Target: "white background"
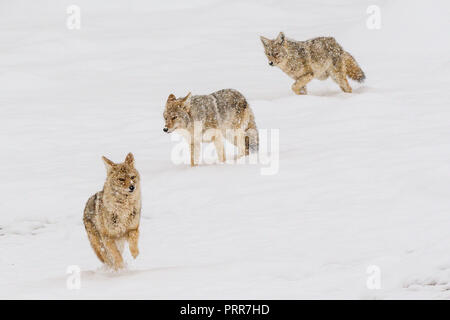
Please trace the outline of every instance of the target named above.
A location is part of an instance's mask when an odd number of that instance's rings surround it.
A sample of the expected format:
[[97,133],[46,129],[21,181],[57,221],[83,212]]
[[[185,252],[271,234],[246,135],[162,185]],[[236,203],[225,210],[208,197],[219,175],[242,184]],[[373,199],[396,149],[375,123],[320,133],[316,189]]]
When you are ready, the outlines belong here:
[[[415,298],[450,299],[450,85],[449,4],[445,1],[364,1],[358,0],[286,1],[86,1],[5,1],[0,2],[0,196],[0,298],[229,298],[266,299],[331,298],[360,299]],[[231,86],[247,96],[260,129],[280,129],[280,165],[278,175],[262,176],[259,165],[202,165],[195,168],[171,163],[170,156],[174,143],[163,131],[163,108],[168,95],[205,94]],[[105,178],[102,154],[119,163],[131,150],[142,178],[143,202],[140,255],[134,262],[127,253],[128,269],[117,274],[103,269],[90,247],[82,222],[83,207],[89,196],[101,189]],[[281,31],[300,41],[317,36],[332,36],[356,58],[368,77],[364,85],[352,82],[353,94],[344,94],[332,80],[310,82],[308,96],[297,96],[289,89],[293,81],[278,69],[269,67],[258,36],[275,37]],[[81,30],[68,30],[66,9],[71,3],[81,7]],[[66,289],[67,266],[78,265],[81,269],[81,290]],[[368,30],[366,7],[374,4],[381,8],[381,30]],[[368,290],[366,269],[373,264],[381,269],[381,290]]]

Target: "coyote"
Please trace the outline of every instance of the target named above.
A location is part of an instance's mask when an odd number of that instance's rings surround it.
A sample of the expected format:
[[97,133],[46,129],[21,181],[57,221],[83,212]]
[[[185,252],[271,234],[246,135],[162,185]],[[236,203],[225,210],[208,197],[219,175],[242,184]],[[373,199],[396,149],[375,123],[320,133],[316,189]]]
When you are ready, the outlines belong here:
[[[196,95],[192,96],[190,92],[185,98],[176,98],[172,93],[168,97],[163,115],[165,122],[164,132],[170,133],[177,129],[183,132],[190,145],[191,166],[198,164],[198,160],[201,142],[214,142],[219,161],[224,162],[226,161],[224,146],[224,137],[238,148],[239,152],[238,157],[258,151],[258,132],[253,113],[244,96],[239,92],[233,89],[224,89],[208,95]],[[197,134],[202,134],[198,138]]]
[[134,259],[139,255],[138,244],[140,215],[141,207],[141,202],[140,179],[138,171],[134,168],[134,158],[131,152],[126,157],[124,163],[116,164],[105,157],[102,157],[107,170],[107,178],[102,191],[98,192],[89,198],[85,207],[83,219],[90,243],[99,260],[109,266],[114,268],[115,270],[123,268],[123,262],[122,253],[124,242],[128,241],[130,251]]
[[324,80],[330,77],[337,83],[344,92],[351,93],[352,89],[348,83],[346,76],[361,83],[365,80],[365,75],[353,57],[340,46],[333,37],[319,37],[304,41],[296,41],[286,38],[282,31],[277,38],[273,40],[268,39],[264,37],[260,37],[265,49],[265,53],[269,61],[269,66],[277,66],[289,76],[295,80],[292,89],[298,95],[307,94],[306,84],[314,78]]

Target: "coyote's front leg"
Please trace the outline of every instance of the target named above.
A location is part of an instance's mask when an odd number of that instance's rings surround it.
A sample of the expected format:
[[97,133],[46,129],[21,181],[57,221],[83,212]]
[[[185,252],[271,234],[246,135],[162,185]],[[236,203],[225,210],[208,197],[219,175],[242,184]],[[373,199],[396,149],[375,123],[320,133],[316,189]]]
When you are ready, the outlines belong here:
[[109,265],[113,267],[116,270],[123,268],[123,259],[120,252],[117,247],[115,240],[116,239],[108,238],[104,240],[104,244],[107,250],[108,257],[110,261]]
[[191,165],[192,167],[197,165],[199,161],[200,149],[200,141],[196,141],[196,140],[192,134],[191,139],[190,147],[191,161]]
[[138,255],[139,255],[138,242],[139,234],[139,230],[138,229],[134,230],[133,230],[128,233],[128,240],[130,252],[135,260]]
[[192,142],[191,141],[190,148],[190,157],[191,167],[195,166],[195,144]]
[[306,84],[310,82],[313,78],[314,77],[312,73],[307,73],[296,80],[292,86],[292,90],[298,95],[306,95],[307,93]]

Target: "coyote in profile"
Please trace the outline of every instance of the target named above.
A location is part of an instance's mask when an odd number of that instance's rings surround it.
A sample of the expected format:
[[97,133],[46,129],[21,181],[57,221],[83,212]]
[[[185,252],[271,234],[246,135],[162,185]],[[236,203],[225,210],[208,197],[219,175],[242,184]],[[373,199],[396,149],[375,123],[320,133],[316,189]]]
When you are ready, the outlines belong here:
[[315,78],[320,80],[324,80],[330,77],[337,83],[344,92],[352,93],[352,90],[347,80],[347,76],[350,78],[359,82],[363,82],[365,78],[364,72],[361,69],[354,58],[339,45],[333,37],[319,37],[304,41],[296,41],[286,38],[282,31],[274,41],[264,37],[260,37],[265,49],[265,53],[269,61],[269,66],[277,66],[288,75],[295,80],[292,89],[296,94],[302,95],[307,94],[306,84]]
[[138,171],[134,168],[134,157],[130,152],[126,157],[125,163],[116,164],[105,157],[102,157],[107,170],[107,178],[102,191],[98,192],[89,198],[85,207],[83,219],[90,243],[99,260],[109,266],[117,270],[123,267],[123,262],[122,253],[124,242],[128,241],[130,251],[134,259],[139,255],[138,244],[140,215],[141,207],[141,202],[140,179]]
[[200,142],[214,142],[219,161],[224,162],[226,161],[224,146],[224,138],[234,144],[238,149],[238,157],[248,155],[252,152],[257,152],[259,143],[257,127],[255,122],[254,115],[244,96],[239,92],[233,89],[224,89],[208,95],[196,95],[192,96],[191,93],[182,98],[176,98],[172,93],[168,97],[163,115],[165,122],[164,132],[170,133],[177,129],[184,129],[183,132],[190,145],[191,166],[198,164],[198,159],[200,152]]

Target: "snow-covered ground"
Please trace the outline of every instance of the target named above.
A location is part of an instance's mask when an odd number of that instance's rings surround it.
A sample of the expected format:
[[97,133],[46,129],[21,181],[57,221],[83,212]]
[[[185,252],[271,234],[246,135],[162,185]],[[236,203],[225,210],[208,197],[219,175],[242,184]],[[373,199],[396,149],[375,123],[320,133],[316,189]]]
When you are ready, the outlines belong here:
[[[0,2],[0,140],[1,144],[0,225],[0,298],[244,298],[445,299],[450,299],[450,45],[448,39],[450,6],[447,1],[386,1],[336,0],[169,1],[9,0]],[[204,94],[227,87],[237,88],[248,97],[260,129],[279,129],[279,171],[273,175],[260,175],[261,165],[175,165],[169,156],[176,143],[163,131],[163,107],[168,95]],[[143,207],[141,226],[140,256],[134,262],[127,252],[128,268],[118,274],[103,269],[91,249],[81,219],[87,197],[101,189],[105,178],[102,154],[119,163],[132,150],[142,177]],[[332,80],[311,82],[308,96],[295,96],[290,88],[292,81],[278,69],[269,67],[258,36],[274,37],[281,31],[298,40],[331,34],[356,58],[368,77],[364,84],[351,83],[355,93],[345,95]],[[66,8],[73,3],[81,8],[81,30],[68,30]],[[81,289],[68,291],[66,269],[73,264],[81,268]],[[366,26],[370,4],[381,8],[381,30],[371,30]],[[366,284],[379,276],[381,288],[377,290]]]

